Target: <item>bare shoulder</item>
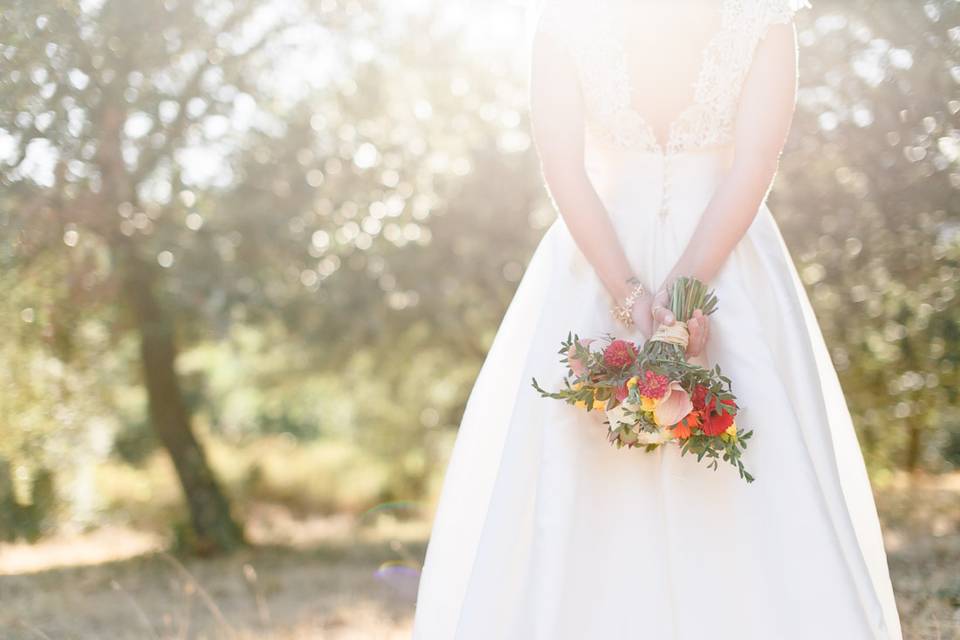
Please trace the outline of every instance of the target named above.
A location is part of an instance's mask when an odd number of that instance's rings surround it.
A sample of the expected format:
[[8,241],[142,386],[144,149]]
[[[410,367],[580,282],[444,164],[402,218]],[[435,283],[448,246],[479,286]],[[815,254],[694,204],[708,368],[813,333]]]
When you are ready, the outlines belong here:
[[808,0],[755,0],[762,26],[767,27],[779,25],[788,25],[792,23],[796,14],[801,10],[811,6]]
[[546,0],[540,10],[537,22],[536,34],[537,40],[564,40],[568,37],[570,29],[569,2],[565,0]]

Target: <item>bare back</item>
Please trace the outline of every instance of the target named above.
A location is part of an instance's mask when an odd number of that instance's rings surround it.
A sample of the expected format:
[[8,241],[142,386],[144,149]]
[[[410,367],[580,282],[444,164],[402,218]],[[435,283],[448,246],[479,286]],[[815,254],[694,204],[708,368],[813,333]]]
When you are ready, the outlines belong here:
[[742,91],[756,53],[771,26],[790,22],[796,0],[681,0],[674,2],[599,0],[589,4],[576,0],[552,0],[542,15],[540,31],[563,45],[580,87],[588,130],[596,137],[617,147],[672,153],[731,145]]
[[612,10],[623,19],[618,21],[624,28],[624,51],[629,78],[632,108],[643,115],[661,145],[666,145],[670,126],[680,113],[694,102],[696,84],[703,66],[706,44],[720,30],[721,16],[716,2],[708,0],[690,0],[667,3],[646,1],[633,3],[619,1]]

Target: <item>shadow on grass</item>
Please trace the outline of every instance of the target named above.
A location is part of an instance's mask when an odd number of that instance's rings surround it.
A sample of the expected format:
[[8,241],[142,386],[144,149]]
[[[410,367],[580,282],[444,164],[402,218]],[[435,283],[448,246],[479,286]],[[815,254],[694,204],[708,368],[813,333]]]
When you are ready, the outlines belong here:
[[250,547],[225,556],[204,560],[158,552],[129,559],[88,566],[59,568],[0,578],[0,638],[102,639],[183,638],[333,638],[360,633],[379,638],[405,637],[412,614],[419,568],[425,549],[425,541],[357,540],[328,542],[304,549],[270,545]]

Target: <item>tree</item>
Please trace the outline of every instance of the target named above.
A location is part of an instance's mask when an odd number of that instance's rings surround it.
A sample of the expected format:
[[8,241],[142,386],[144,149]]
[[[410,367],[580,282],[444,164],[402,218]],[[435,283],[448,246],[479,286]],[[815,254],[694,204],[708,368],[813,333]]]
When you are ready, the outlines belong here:
[[130,330],[137,336],[151,424],[173,461],[187,501],[198,551],[226,550],[242,542],[242,535],[193,430],[175,366],[182,320],[171,311],[165,269],[173,263],[175,239],[181,228],[176,194],[186,197],[182,154],[223,137],[210,133],[220,118],[235,111],[254,58],[285,25],[261,18],[257,2],[122,2],[114,0],[93,3],[44,1],[18,2],[0,15],[0,42],[8,71],[0,82],[0,136],[10,150],[0,168],[0,183],[7,192],[5,217],[14,249],[3,258],[23,282],[41,278],[52,265],[65,265],[65,281],[48,292],[51,298],[44,324],[62,333],[58,340],[69,345],[70,317],[120,302],[126,313],[112,324],[119,334]]
[[775,195],[777,213],[807,285],[831,349],[868,456],[876,467],[936,468],[937,453],[960,428],[954,411],[960,379],[960,298],[957,285],[960,266],[960,165],[960,101],[958,95],[960,48],[956,35],[960,9],[954,2],[863,2],[820,2],[800,29],[802,70],[798,115]]
[[[381,17],[383,9],[329,11],[330,2],[272,19],[269,2],[127,3],[107,0],[101,3],[23,2],[0,23],[7,58],[14,70],[0,88],[0,134],[12,149],[0,175],[8,194],[1,212],[16,249],[5,259],[21,289],[46,297],[34,325],[56,336],[46,345],[68,361],[80,317],[99,313],[109,325],[115,345],[129,333],[136,336],[151,426],[175,463],[201,551],[228,548],[242,539],[194,431],[175,361],[183,346],[214,337],[231,321],[268,325],[279,320],[293,338],[309,345],[321,338],[330,367],[357,342],[389,339],[388,326],[423,327],[423,317],[397,307],[396,296],[421,293],[432,309],[441,311],[446,296],[403,267],[430,239],[426,220],[442,213],[461,184],[437,158],[465,164],[476,146],[489,145],[478,102],[472,106],[461,132],[451,136],[446,120],[424,117],[424,108],[450,110],[460,101],[447,76],[425,73],[440,48],[450,52],[450,71],[459,45],[456,27],[414,48]],[[354,62],[345,50],[328,87],[287,96],[269,84],[282,54],[304,50],[303,40],[357,28],[368,42],[377,31],[381,57]],[[471,335],[449,315],[447,339],[467,346],[474,358],[484,349],[483,335]],[[422,101],[410,104],[405,95],[412,81],[426,90]],[[453,308],[491,309],[463,294]],[[198,179],[197,154],[219,170]],[[497,85],[482,86],[484,101],[496,100]],[[421,75],[397,75],[397,66],[407,64]],[[361,234],[356,216],[369,210]],[[383,286],[389,276],[405,291]],[[421,14],[424,28],[440,20]],[[433,255],[450,257],[446,243]],[[64,276],[50,282],[51,268]],[[526,238],[509,239],[521,248]],[[509,287],[497,287],[501,300]]]

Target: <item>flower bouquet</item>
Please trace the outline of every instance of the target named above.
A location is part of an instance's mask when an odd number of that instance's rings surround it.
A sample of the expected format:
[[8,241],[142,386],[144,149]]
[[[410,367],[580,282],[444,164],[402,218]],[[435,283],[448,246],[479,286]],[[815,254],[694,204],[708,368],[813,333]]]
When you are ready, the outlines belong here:
[[741,456],[753,434],[738,427],[735,420],[739,409],[728,378],[723,375],[719,366],[709,369],[687,361],[685,355],[687,339],[686,323],[698,308],[707,316],[717,309],[717,298],[702,282],[691,278],[678,278],[670,292],[670,310],[677,320],[673,325],[660,327],[642,348],[628,341],[609,336],[600,341],[568,335],[559,352],[568,369],[563,388],[557,392],[547,392],[533,379],[533,387],[544,397],[561,400],[589,411],[603,411],[606,418],[608,440],[617,447],[642,447],[648,452],[669,443],[679,444],[682,455],[692,454],[715,470],[720,460],[735,466],[741,478],[750,483],[755,479],[744,467]]

